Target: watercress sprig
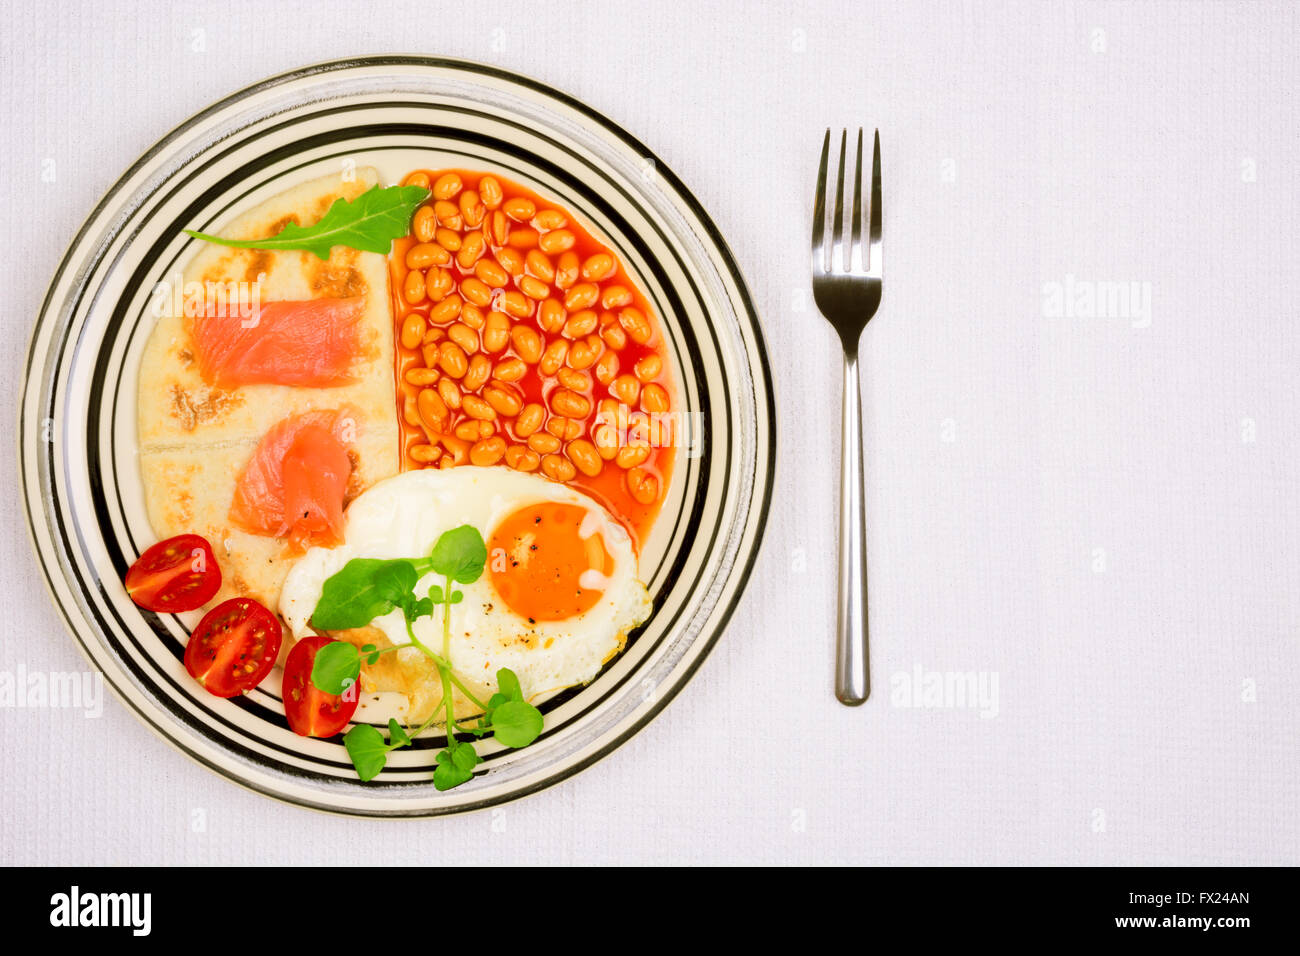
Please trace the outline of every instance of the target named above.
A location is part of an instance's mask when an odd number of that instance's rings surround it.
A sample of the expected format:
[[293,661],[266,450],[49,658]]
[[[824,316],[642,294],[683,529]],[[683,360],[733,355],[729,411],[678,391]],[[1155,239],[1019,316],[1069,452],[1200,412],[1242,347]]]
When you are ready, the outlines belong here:
[[[507,668],[497,670],[498,690],[486,703],[478,699],[451,665],[451,618],[453,606],[462,602],[465,594],[454,586],[476,582],[486,567],[487,549],[480,533],[468,524],[442,534],[428,557],[413,559],[353,559],[326,581],[310,622],[321,631],[361,627],[397,608],[402,610],[410,643],[436,664],[443,690],[442,709],[448,745],[435,756],[434,785],[444,791],[468,782],[481,759],[472,743],[457,740],[456,733],[460,730],[481,738],[491,732],[502,745],[517,749],[531,744],[541,734],[545,720],[538,709],[526,701],[517,676]],[[407,746],[435,721],[437,710],[418,728],[409,732],[394,720],[390,720],[388,740],[370,724],[355,725],[344,737],[345,746],[362,781],[370,780],[382,770],[391,751]],[[357,647],[349,642],[335,641],[318,650],[311,677],[313,684],[325,693],[340,694],[359,679],[362,658],[373,665],[380,655],[407,645]],[[431,617],[439,606],[442,610],[442,646],[436,651],[417,638],[412,625],[422,617]],[[454,718],[453,686],[483,712],[476,725],[462,727]],[[432,584],[422,597],[415,592],[420,579],[430,572],[443,576],[444,584]]]

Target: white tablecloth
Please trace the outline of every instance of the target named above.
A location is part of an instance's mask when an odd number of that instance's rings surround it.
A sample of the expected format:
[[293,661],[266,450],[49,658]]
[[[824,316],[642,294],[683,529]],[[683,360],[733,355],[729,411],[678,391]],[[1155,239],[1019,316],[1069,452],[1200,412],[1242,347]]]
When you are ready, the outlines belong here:
[[[651,726],[614,754],[565,784],[488,814],[400,824],[332,819],[245,792],[170,750],[111,698],[96,720],[74,711],[0,707],[0,863],[373,863],[487,862],[1300,863],[1299,653],[1300,557],[1297,258],[1295,7],[1267,4],[743,4],[460,5],[410,4],[44,2],[7,11],[0,50],[5,135],[0,138],[3,388],[17,396],[28,336],[47,283],[78,225],[119,174],[166,130],[226,93],[284,69],[353,53],[425,52],[477,59],[533,76],[581,98],[647,143],[692,188],[728,238],[759,305],[779,403],[779,476],[764,546],[743,604],[701,673]],[[839,396],[838,343],[809,303],[806,240],[817,152],[824,127],[862,124],[883,132],[887,269],[885,304],[865,337],[864,400],[874,697],[861,709],[841,708],[831,696]],[[0,517],[0,674],[85,670],[40,583],[12,470]],[[11,413],[1,443],[15,448]]]

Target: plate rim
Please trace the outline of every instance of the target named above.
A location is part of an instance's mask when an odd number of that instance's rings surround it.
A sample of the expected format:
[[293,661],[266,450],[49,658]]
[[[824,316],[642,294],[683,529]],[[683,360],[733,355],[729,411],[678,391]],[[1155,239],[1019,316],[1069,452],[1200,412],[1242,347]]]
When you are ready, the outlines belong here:
[[[86,215],[59,259],[30,332],[24,363],[16,431],[20,487],[24,502],[25,525],[44,587],[60,619],[88,663],[101,674],[113,695],[155,735],[196,763],[244,789],[286,804],[334,816],[367,819],[424,819],[477,812],[516,801],[574,777],[625,744],[665,710],[697,672],[717,644],[745,594],[762,546],[776,481],[777,424],[774,383],[758,311],[732,248],[696,196],[654,152],[615,121],[564,91],[529,76],[481,62],[453,57],[385,53],[330,59],[278,73],[231,92],[178,123],[155,141],[114,181]],[[683,671],[642,713],[580,759],[513,790],[451,807],[414,807],[409,810],[368,811],[363,808],[333,806],[290,796],[212,763],[174,737],[153,719],[148,708],[104,673],[57,592],[53,566],[43,558],[29,480],[27,402],[34,392],[40,392],[47,376],[44,368],[34,375],[39,340],[58,289],[90,229],[133,178],[170,144],[208,119],[248,98],[293,82],[350,70],[382,67],[444,69],[485,77],[527,90],[569,108],[652,163],[673,198],[683,203],[703,230],[738,299],[737,319],[748,326],[756,368],[752,391],[758,421],[766,426],[755,436],[757,450],[766,452],[766,467],[755,461],[754,482],[762,482],[761,496],[753,496],[746,514],[755,527],[753,543],[738,555],[728,576],[736,581],[733,595],[711,611],[716,620]],[[48,520],[47,502],[42,501],[41,516]],[[765,450],[758,435],[767,432]],[[70,590],[80,582],[65,581]]]

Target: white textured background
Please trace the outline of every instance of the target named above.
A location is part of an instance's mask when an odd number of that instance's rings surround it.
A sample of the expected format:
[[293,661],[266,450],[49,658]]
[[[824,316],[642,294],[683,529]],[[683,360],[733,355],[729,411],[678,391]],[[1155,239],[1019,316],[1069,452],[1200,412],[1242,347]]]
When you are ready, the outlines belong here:
[[[372,51],[444,54],[500,64],[572,93],[640,137],[694,190],[732,245],[759,305],[780,407],[778,486],[758,568],[729,631],[688,689],[643,734],[578,778],[501,810],[450,820],[398,824],[331,819],[244,792],[170,750],[110,698],[98,720],[61,710],[0,709],[0,861],[8,863],[445,862],[485,862],[1300,863],[1300,555],[1297,264],[1297,10],[1277,4],[721,4],[369,4],[45,2],[6,4],[0,22],[0,276],[0,380],[15,406],[28,335],[49,279],[83,216],[136,156],[189,114],[255,79],[318,60]],[[839,346],[808,303],[807,236],[816,154],[824,126],[880,126],[884,142],[886,299],[866,338],[864,401],[874,697],[863,709],[842,709],[831,697]],[[31,556],[11,465],[0,511],[0,671],[80,671],[85,665],[50,605]],[[916,670],[997,674],[997,716],[959,707],[912,709],[891,701],[895,675]],[[1149,282],[1150,318],[1045,316],[1044,283]],[[9,414],[0,447],[16,447]]]

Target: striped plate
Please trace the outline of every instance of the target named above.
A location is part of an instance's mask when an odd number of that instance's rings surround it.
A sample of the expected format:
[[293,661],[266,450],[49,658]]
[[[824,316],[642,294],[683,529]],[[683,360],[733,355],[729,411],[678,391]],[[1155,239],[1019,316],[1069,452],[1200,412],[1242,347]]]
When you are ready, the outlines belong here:
[[[223,100],[177,128],[142,157],[112,188],[77,235],[51,285],[31,341],[19,429],[24,500],[38,558],[62,616],[83,650],[123,701],[165,740],[213,770],[259,792],[319,810],[366,816],[428,816],[481,808],[542,789],[595,762],[646,724],[686,682],[719,636],[753,565],[770,498],[774,460],[773,397],[758,322],[737,266],[712,222],[682,184],[638,142],[584,105],[533,81],[473,63],[411,57],[378,57],[326,63],[269,79]],[[142,348],[150,330],[149,297],[154,284],[173,274],[195,250],[181,228],[205,228],[289,186],[349,163],[376,166],[389,183],[413,168],[451,166],[496,171],[558,201],[619,253],[660,316],[678,385],[679,401],[692,416],[694,447],[681,449],[663,510],[640,563],[656,604],[653,617],[593,682],[548,700],[543,738],[520,752],[480,744],[483,773],[461,788],[439,794],[431,784],[432,757],[446,742],[432,732],[393,756],[387,771],[362,785],[338,741],[308,740],[288,731],[274,676],[247,697],[225,701],[206,694],[183,670],[185,627],[178,618],[141,611],[120,585],[129,564],[152,540],[137,461],[136,382]]]

